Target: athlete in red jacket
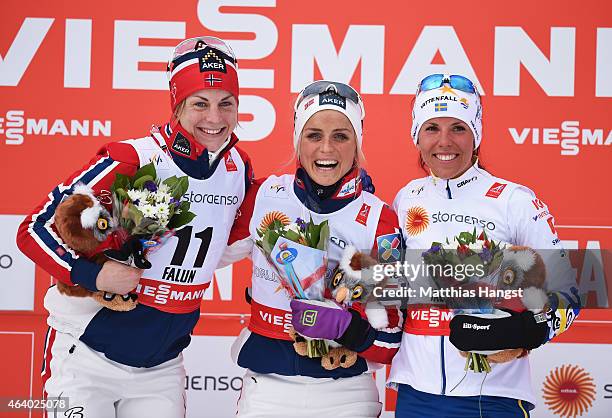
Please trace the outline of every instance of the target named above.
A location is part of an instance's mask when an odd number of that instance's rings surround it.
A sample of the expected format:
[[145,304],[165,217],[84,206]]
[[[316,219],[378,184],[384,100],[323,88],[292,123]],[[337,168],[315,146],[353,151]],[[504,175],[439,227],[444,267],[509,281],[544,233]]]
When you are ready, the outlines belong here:
[[[133,291],[138,294],[138,305],[132,311],[120,312],[103,308],[91,298],[79,298],[60,294],[53,285],[45,296],[45,306],[49,312],[49,328],[43,371],[44,386],[48,397],[69,397],[71,416],[102,417],[185,417],[184,384],[185,375],[181,352],[190,343],[190,335],[198,319],[201,296],[209,284],[227,241],[232,223],[252,178],[249,158],[236,147],[237,139],[233,132],[237,123],[239,91],[236,60],[230,48],[218,38],[202,37],[187,40],[178,45],[169,64],[172,117],[170,122],[152,130],[150,136],[105,145],[91,161],[54,189],[20,226],[17,242],[24,253],[58,280],[68,285],[123,294]],[[56,233],[53,223],[55,209],[65,196],[70,195],[77,183],[87,184],[103,204],[110,205],[110,187],[117,174],[132,175],[140,167],[153,161],[159,179],[189,175],[189,189],[182,199],[189,200],[196,217],[147,258],[153,267],[143,271],[111,260],[99,267],[63,243]],[[188,271],[193,279],[186,283],[164,273],[169,269]]]

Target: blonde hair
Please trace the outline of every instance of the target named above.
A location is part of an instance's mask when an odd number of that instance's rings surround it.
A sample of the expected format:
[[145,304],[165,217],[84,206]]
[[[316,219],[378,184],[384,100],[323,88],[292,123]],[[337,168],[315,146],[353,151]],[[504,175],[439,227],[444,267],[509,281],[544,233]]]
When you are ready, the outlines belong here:
[[186,105],[186,99],[183,99],[175,108],[173,114],[174,119],[178,120],[180,117]]

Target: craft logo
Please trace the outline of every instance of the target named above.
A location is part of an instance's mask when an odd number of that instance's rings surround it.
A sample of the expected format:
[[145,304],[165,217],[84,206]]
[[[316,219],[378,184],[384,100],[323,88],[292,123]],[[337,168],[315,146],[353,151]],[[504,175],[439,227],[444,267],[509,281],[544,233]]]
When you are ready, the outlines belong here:
[[428,214],[424,208],[417,206],[415,206],[410,208],[407,212],[406,219],[406,230],[409,236],[415,236],[421,233],[426,230],[429,225],[429,221],[430,219]]
[[477,180],[477,176],[473,176],[472,178],[468,179],[462,181],[457,184],[457,188],[460,188],[465,185],[475,180]]
[[200,72],[215,71],[225,73],[227,73],[226,65],[223,59],[212,49],[209,47],[205,54],[199,59],[200,63]]
[[77,120],[73,119],[66,121],[62,119],[32,118],[25,118],[25,110],[8,110],[4,118],[0,117],[0,139],[2,134],[7,145],[20,145],[24,143],[25,135],[54,136],[70,136],[74,137],[99,136],[110,137],[112,123],[108,120]]
[[279,211],[272,211],[266,214],[265,214],[260,223],[258,230],[262,232],[264,231],[273,225],[276,220],[283,226],[289,225],[291,222],[287,215]]
[[333,92],[326,92],[319,95],[319,106],[328,105],[333,105],[343,108],[341,109],[346,109],[346,99],[343,97]]
[[489,189],[485,195],[485,196],[493,198],[497,198],[500,196],[507,184],[503,184],[501,183],[495,182]]
[[508,128],[509,133],[515,144],[520,145],[530,142],[534,145],[555,145],[561,148],[560,155],[573,156],[578,155],[582,146],[608,146],[612,144],[612,130],[603,128],[592,129],[588,128],[580,129],[580,121],[562,121],[560,128]]
[[583,368],[573,365],[564,365],[556,368],[548,374],[543,384],[543,397],[547,406],[554,414],[562,417],[573,418],[585,414],[592,405],[595,399],[596,389],[593,379]]
[[172,149],[181,154],[186,156],[190,156],[191,152],[191,145],[188,139],[183,136],[179,131],[177,133],[172,145]]

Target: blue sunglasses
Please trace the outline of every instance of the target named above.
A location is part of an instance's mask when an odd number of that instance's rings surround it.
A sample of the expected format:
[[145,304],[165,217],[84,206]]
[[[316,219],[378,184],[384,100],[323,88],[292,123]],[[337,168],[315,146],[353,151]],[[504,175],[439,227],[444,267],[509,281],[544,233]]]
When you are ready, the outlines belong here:
[[460,75],[433,74],[424,78],[419,84],[417,94],[423,91],[427,91],[439,88],[445,84],[449,84],[451,88],[462,91],[467,93],[479,95],[478,91],[472,81],[465,77]]

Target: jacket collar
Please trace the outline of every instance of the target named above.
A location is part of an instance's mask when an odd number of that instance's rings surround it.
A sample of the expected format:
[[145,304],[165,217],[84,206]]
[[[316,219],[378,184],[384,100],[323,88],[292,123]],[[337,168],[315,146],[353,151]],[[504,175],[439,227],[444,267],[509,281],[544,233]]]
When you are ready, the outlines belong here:
[[333,187],[332,194],[326,198],[321,198],[330,192],[327,188],[316,184],[308,175],[305,169],[298,164],[294,181],[294,191],[299,200],[309,209],[317,213],[330,213],[341,209],[361,195],[362,190],[362,186],[358,168],[354,167],[339,180]]
[[152,133],[158,132],[165,141],[165,150],[182,171],[189,176],[198,179],[208,179],[214,172],[219,163],[239,140],[233,132],[226,145],[219,151],[215,153],[215,157],[211,162],[208,150],[200,144],[182,127],[178,121],[173,121],[160,128],[153,128]]
[[457,198],[468,192],[476,186],[484,174],[483,170],[479,167],[477,161],[470,168],[459,177],[451,179],[441,179],[436,177],[432,174],[429,179],[437,193],[449,199]]

